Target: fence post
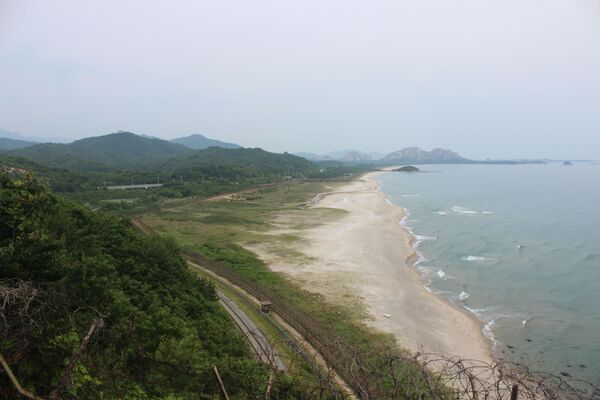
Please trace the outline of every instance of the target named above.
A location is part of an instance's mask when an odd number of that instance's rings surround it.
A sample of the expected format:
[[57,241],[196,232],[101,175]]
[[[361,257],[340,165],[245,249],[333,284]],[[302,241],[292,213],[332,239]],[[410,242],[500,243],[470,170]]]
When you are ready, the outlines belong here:
[[518,384],[513,384],[511,392],[511,395],[510,400],[517,400],[518,396],[518,392],[519,388],[518,389]]
[[227,392],[223,382],[216,366],[213,366],[213,370],[216,377],[220,386],[220,388],[222,395],[225,400],[230,400],[230,399]]

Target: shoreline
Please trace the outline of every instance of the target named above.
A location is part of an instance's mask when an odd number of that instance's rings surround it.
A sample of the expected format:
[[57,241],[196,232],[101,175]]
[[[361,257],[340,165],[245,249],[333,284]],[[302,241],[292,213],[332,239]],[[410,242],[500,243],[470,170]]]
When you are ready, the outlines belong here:
[[374,181],[377,185],[376,190],[383,195],[390,206],[399,208],[403,210],[403,216],[398,224],[405,234],[409,236],[409,243],[413,251],[406,259],[405,264],[410,269],[419,276],[422,285],[425,290],[433,296],[441,300],[454,309],[462,313],[479,325],[481,334],[489,344],[488,360],[480,360],[483,361],[489,361],[494,359],[493,353],[496,341],[493,336],[488,336],[485,331],[490,323],[478,317],[477,314],[466,308],[458,306],[449,299],[440,294],[436,293],[429,288],[422,273],[418,271],[417,266],[425,258],[417,249],[418,244],[422,242],[404,223],[408,215],[407,209],[393,203],[387,194],[381,190],[381,184],[375,180],[375,176],[385,173],[390,173],[390,170],[382,170],[382,171],[367,173],[357,179],[365,179]]
[[[485,322],[441,296],[430,291],[416,267],[420,257],[413,244],[419,240],[401,224],[407,213],[402,207],[393,204],[385,193],[381,191],[375,177],[383,172],[375,172],[365,174],[332,192],[321,194],[310,203],[309,208],[336,208],[349,212],[339,220],[310,229],[302,235],[311,245],[300,248],[316,261],[298,271],[283,271],[301,279],[307,274],[313,274],[313,282],[318,281],[320,274],[339,275],[338,289],[344,292],[349,288],[358,295],[368,313],[367,324],[377,330],[392,334],[402,346],[414,352],[423,351],[489,362],[493,361],[492,342],[484,334]],[[308,285],[314,290],[329,296],[319,285]],[[332,291],[332,284],[325,286]]]

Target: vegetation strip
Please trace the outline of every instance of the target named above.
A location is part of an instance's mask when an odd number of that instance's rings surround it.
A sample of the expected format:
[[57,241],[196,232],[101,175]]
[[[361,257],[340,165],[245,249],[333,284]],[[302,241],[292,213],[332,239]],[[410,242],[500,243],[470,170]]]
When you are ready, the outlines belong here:
[[[97,212],[54,195],[39,180],[27,175],[15,178],[0,173],[0,332],[1,354],[22,389],[40,398],[83,399],[214,399],[220,391],[211,367],[216,365],[231,399],[263,399],[267,388],[272,399],[307,398],[315,386],[298,375],[272,374],[271,369],[253,359],[245,341],[218,302],[213,284],[191,272],[174,241],[141,234],[125,221]],[[7,367],[0,368],[0,399],[19,399],[23,396],[11,381]]]
[[229,313],[234,321],[243,333],[244,334],[259,360],[270,365],[274,368],[284,371],[286,370],[285,366],[276,354],[273,348],[262,331],[252,323],[251,318],[245,314],[239,309],[231,299],[227,298],[224,294],[217,290],[217,295],[219,298],[219,302]]
[[[352,393],[349,386],[328,368],[325,362],[316,349],[311,346],[306,339],[302,338],[300,334],[296,332],[280,318],[275,313],[272,317],[267,314],[262,314],[263,320],[276,331],[276,333],[294,353],[301,357],[302,361],[309,367],[314,375],[318,377],[321,384],[325,386],[335,398],[357,397]],[[239,297],[240,301],[247,303],[248,306],[254,309],[260,306],[260,301],[242,288],[237,286],[225,278],[200,265],[194,263],[188,260],[188,264],[194,268],[199,270],[206,274],[209,278],[213,278],[233,293]],[[347,393],[343,394],[337,386],[344,388]],[[319,358],[323,362],[318,362]]]
[[[282,228],[280,236],[264,235],[274,229],[280,229],[279,220],[292,213],[303,220],[300,224],[312,223],[306,217],[323,216],[326,209],[312,209],[304,211],[308,198],[316,196],[315,190],[323,191],[323,187],[314,187],[315,183],[300,182],[273,189],[264,190],[250,196],[240,194],[214,204],[207,204],[199,200],[179,204],[173,208],[143,217],[164,234],[173,234],[186,249],[188,258],[211,268],[260,300],[270,300],[276,313],[283,315],[288,305],[294,317],[297,311],[323,328],[323,336],[315,335],[319,330],[298,324],[305,321],[282,315],[284,323],[289,321],[293,328],[300,326],[299,332],[324,353],[323,347],[328,345],[329,355],[328,364],[345,373],[344,379],[350,379],[360,398],[467,398],[475,392],[482,396],[495,395],[502,397],[511,390],[515,381],[521,385],[520,396],[524,398],[547,398],[563,388],[568,392],[575,393],[565,382],[554,377],[542,378],[519,365],[497,362],[491,364],[422,352],[410,354],[392,346],[388,347],[380,342],[382,336],[371,336],[354,322],[343,321],[337,311],[309,293],[304,293],[279,274],[271,270],[252,253],[236,244],[276,242],[283,239],[299,240]],[[439,375],[428,371],[444,371]],[[286,257],[295,256],[290,254],[286,247]],[[575,398],[589,398],[578,394]],[[592,390],[585,393],[598,393]]]

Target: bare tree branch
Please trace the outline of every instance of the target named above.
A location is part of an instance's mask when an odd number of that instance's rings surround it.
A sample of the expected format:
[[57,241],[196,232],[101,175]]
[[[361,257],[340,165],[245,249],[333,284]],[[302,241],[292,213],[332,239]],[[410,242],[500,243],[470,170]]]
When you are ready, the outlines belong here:
[[2,354],[0,352],[0,361],[9,378],[19,393],[28,398],[34,400],[44,400],[44,399],[28,391],[22,387],[18,380],[15,376],[12,370]]

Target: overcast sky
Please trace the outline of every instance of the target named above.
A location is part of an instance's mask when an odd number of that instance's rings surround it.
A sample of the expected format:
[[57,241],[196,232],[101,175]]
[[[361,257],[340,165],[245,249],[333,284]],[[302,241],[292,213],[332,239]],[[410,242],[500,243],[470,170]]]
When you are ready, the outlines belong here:
[[353,0],[130,1],[0,0],[0,128],[29,135],[75,138],[100,135],[120,130],[169,138],[195,133],[274,151],[303,151],[322,152],[350,148],[386,152],[409,146],[450,148],[471,158],[535,157],[600,158],[600,0]]

